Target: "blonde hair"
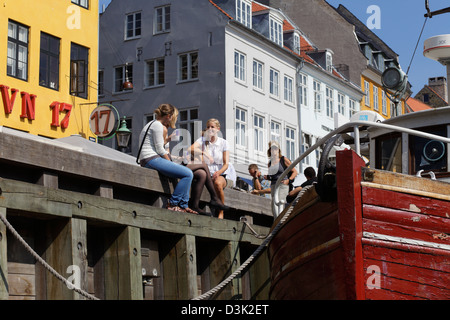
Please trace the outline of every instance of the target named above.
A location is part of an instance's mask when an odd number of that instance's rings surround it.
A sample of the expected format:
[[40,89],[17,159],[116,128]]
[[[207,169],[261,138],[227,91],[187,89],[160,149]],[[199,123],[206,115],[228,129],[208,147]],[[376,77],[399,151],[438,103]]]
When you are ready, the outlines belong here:
[[174,106],[170,104],[165,103],[160,105],[154,111],[154,113],[159,117],[163,117],[167,115],[173,115],[175,110],[175,108]]
[[269,143],[269,147],[267,151],[268,156],[270,159],[271,155],[271,151],[272,147],[276,147],[279,151],[279,157],[280,159],[282,157],[281,153],[281,149],[279,143],[276,141],[270,141]]
[[175,107],[174,106],[174,111],[172,115],[172,117],[170,123],[170,128],[176,128],[177,116],[178,118],[179,113],[178,109]]
[[213,118],[209,119],[206,123],[206,127],[208,124],[208,123],[212,122],[219,130],[220,128],[220,123],[217,119]]

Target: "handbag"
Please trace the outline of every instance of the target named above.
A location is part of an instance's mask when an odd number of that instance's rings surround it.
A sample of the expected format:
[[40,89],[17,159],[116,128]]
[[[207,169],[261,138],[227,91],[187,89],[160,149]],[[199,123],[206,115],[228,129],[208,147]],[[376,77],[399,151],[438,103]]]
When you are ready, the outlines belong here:
[[157,120],[153,120],[148,127],[143,137],[143,139],[140,145],[140,146],[136,159],[136,163],[139,164],[140,164],[139,158],[143,145],[144,142],[150,128],[154,121],[155,121]]

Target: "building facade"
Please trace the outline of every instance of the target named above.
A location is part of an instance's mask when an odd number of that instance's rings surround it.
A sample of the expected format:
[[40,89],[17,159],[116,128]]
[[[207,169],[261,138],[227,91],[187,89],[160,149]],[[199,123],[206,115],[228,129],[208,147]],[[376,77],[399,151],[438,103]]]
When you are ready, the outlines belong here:
[[[321,48],[330,48],[334,53],[333,64],[346,79],[360,87],[365,94],[361,103],[361,110],[371,110],[377,112],[384,118],[388,118],[405,113],[405,103],[404,98],[396,108],[383,89],[381,79],[382,72],[389,66],[400,66],[397,54],[380,39],[358,19],[342,5],[337,8],[333,7],[324,0],[260,0],[264,3],[289,13],[294,22],[303,30],[310,40],[314,42]],[[317,25],[320,20],[320,27]]]
[[49,138],[59,138],[76,134],[88,138],[95,138],[89,127],[89,117],[97,100],[98,50],[98,0],[31,1],[21,0],[5,0],[1,9],[0,22],[0,33],[6,36],[0,44],[0,50],[3,63],[0,64],[0,88],[3,107],[0,111],[0,125]]
[[[327,71],[300,47],[306,40],[301,32],[283,12],[250,0],[213,0],[170,2],[161,0],[153,1],[136,0],[127,2],[113,0],[100,18],[100,79],[104,79],[100,99],[104,102],[112,102],[122,114],[128,116],[128,126],[133,132],[132,144],[129,151],[135,155],[139,147],[138,137],[142,128],[153,116],[153,111],[160,103],[173,103],[180,111],[178,126],[187,130],[190,136],[181,138],[181,144],[189,144],[197,139],[209,118],[216,118],[220,121],[222,133],[231,146],[230,158],[239,176],[248,176],[248,164],[255,163],[266,173],[268,160],[267,156],[268,142],[274,139],[280,143],[283,154],[293,160],[301,153],[302,145],[301,119],[303,110],[299,98],[299,71],[310,78],[303,89],[307,95],[314,95],[314,78],[319,77],[324,84],[315,92],[323,98],[323,109],[317,110],[326,113],[326,84],[334,89],[332,100],[342,99],[343,103],[357,102],[355,108],[359,111],[360,91],[339,75],[334,68]],[[128,79],[133,82],[133,89],[127,89],[121,85]],[[329,116],[324,127],[333,128],[333,116]],[[322,128],[322,118],[316,118],[316,128]],[[322,129],[315,132],[314,136],[324,136]],[[311,98],[307,103],[310,109],[315,100]],[[345,97],[337,96],[340,91]]]

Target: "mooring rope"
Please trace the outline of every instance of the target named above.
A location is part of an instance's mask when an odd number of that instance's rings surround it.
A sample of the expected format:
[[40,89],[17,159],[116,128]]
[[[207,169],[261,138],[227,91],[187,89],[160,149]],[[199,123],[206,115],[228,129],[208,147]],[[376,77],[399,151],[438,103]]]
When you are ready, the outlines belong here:
[[[249,264],[253,261],[266,246],[267,244],[279,230],[283,224],[288,218],[292,212],[299,198],[309,189],[315,185],[303,187],[284,215],[270,233],[266,236],[264,241],[260,245],[242,265],[228,277],[216,286],[207,292],[191,300],[203,300],[216,293],[223,289],[226,285],[230,283],[233,279],[246,269]],[[247,226],[248,224],[244,221]]]
[[94,300],[101,300],[96,297],[81,289],[76,287],[69,281],[61,275],[54,269],[43,259],[36,253],[20,235],[9,222],[4,215],[0,214],[0,219],[6,226],[17,240],[21,243],[32,256],[40,263],[54,276],[59,280],[66,284],[68,288],[72,288],[77,293],[89,299]]

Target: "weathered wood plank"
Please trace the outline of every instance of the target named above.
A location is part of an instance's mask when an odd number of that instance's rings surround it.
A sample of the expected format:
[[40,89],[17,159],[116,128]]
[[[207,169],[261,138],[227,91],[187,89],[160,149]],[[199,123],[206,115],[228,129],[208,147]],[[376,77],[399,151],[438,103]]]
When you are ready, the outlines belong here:
[[[243,223],[229,220],[223,220],[202,216],[176,212],[141,204],[118,200],[114,200],[91,195],[62,190],[56,190],[28,183],[0,178],[0,187],[2,191],[2,197],[0,197],[0,207],[5,207],[16,210],[48,215],[64,217],[75,217],[137,227],[145,229],[184,234],[228,240],[249,242],[253,244],[260,244],[262,240],[255,238],[248,228],[243,228]],[[268,228],[257,226],[252,227],[260,234],[268,234]]]

